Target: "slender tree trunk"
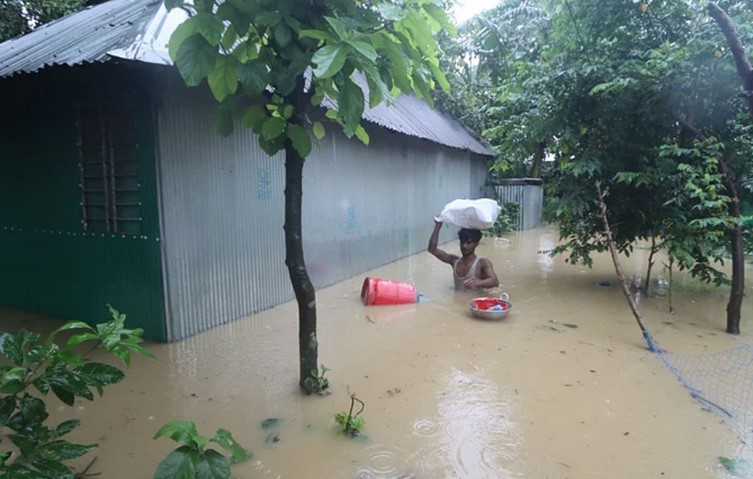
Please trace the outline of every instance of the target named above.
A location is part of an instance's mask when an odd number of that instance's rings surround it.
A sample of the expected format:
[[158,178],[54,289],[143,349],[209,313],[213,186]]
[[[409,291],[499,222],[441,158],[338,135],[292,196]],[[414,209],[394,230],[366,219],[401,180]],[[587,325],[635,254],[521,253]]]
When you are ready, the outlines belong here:
[[[289,138],[285,143],[285,171],[286,175],[285,192],[285,234],[286,256],[285,261],[298,306],[299,320],[299,384],[303,391],[310,394],[317,391],[316,377],[318,370],[317,316],[315,290],[306,268],[303,250],[302,225],[303,168],[305,160],[293,146]],[[303,125],[303,113],[307,109],[308,96],[304,90],[304,82],[300,80],[293,102],[296,112],[289,122]]]
[[[740,334],[740,325],[742,304],[744,295],[744,276],[745,272],[743,236],[742,230],[738,223],[729,233],[732,247],[732,278],[730,295],[727,307],[727,332],[736,335]],[[731,214],[734,218],[739,219],[741,214],[739,200],[736,198],[730,205]]]
[[544,142],[539,142],[534,153],[533,158],[533,163],[529,175],[530,178],[539,178],[541,174],[541,168],[545,154],[545,146]]
[[657,251],[656,244],[656,238],[652,234],[652,243],[650,253],[648,260],[648,264],[644,290],[647,297],[649,296],[650,292],[650,285],[652,269],[655,263],[655,255]]
[[604,229],[604,233],[616,273],[621,284],[623,292],[635,319],[649,347],[653,351],[657,351],[658,349],[653,342],[650,333],[645,326],[640,312],[628,285],[620,263],[616,246],[607,216],[607,208],[605,198],[605,194],[600,185],[597,183],[598,200],[597,205],[597,216],[601,219]]
[[669,289],[668,293],[669,305],[669,310],[670,314],[674,314],[673,299],[672,293],[673,291],[673,264],[674,262],[672,258],[670,258],[669,267]]
[[303,252],[302,229],[302,176],[304,160],[291,144],[285,146],[286,156],[285,169],[286,175],[285,198],[285,225],[286,263],[298,306],[299,320],[299,353],[300,375],[299,383],[304,392],[311,393],[315,391],[312,381],[312,371],[318,371],[318,344],[316,330],[317,317],[315,291],[306,268]]
[[[710,14],[718,24],[727,41],[734,59],[738,74],[741,80],[744,98],[749,111],[753,117],[753,68],[746,54],[735,25],[723,9],[714,3],[708,3],[708,9]],[[727,307],[727,332],[731,334],[740,334],[740,328],[741,310],[744,293],[744,259],[742,231],[738,223],[729,231],[732,253],[732,281],[729,301]],[[741,215],[737,181],[734,173],[723,157],[719,163],[720,170],[724,177],[725,186],[731,199],[730,208],[730,215],[737,221]]]

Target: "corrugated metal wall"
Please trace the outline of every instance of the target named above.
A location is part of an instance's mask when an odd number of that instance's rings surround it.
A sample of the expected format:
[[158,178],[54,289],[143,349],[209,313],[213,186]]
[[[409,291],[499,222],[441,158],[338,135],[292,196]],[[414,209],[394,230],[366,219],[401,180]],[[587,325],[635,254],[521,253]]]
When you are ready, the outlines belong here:
[[498,185],[494,187],[497,201],[501,205],[508,202],[517,203],[519,206],[518,230],[520,231],[538,228],[541,224],[543,201],[543,189],[541,185],[518,184],[510,184],[508,185]]
[[[4,106],[0,122],[0,223],[0,304],[50,315],[58,318],[82,320],[92,324],[109,320],[105,304],[110,303],[128,316],[127,326],[144,328],[147,336],[154,339],[165,339],[159,237],[151,118],[147,100],[139,102],[137,127],[138,147],[136,155],[138,160],[142,222],[141,235],[129,235],[85,232],[82,223],[82,199],[74,104],[94,89],[126,79],[128,73],[108,66],[99,65],[74,69],[52,69],[33,75],[17,77],[0,81],[0,103]],[[122,91],[134,85],[120,84],[115,91]]]
[[[213,131],[214,103],[198,90],[185,90],[174,79],[166,80],[159,116],[160,181],[168,306],[168,335],[171,340],[183,338],[212,326],[230,321],[294,298],[284,263],[283,211],[284,164],[282,155],[270,158],[258,148],[255,136],[241,128],[229,138],[222,138]],[[433,225],[432,218],[446,202],[459,197],[478,197],[485,162],[465,152],[454,150],[373,127],[370,147],[331,131],[314,151],[304,167],[304,204],[303,213],[304,247],[309,273],[318,288],[424,249]],[[453,233],[445,230],[445,240]]]

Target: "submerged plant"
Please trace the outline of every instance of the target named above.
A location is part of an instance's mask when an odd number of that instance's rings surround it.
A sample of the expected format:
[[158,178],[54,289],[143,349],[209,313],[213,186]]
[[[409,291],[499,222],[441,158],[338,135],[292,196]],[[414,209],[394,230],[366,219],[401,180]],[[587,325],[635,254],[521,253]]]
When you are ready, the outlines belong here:
[[[335,420],[339,427],[339,432],[347,435],[350,437],[355,437],[359,435],[361,430],[365,423],[364,417],[360,415],[365,408],[365,403],[357,398],[355,394],[350,394],[351,402],[349,412],[344,412],[339,413],[335,416]],[[354,415],[353,412],[356,402],[360,404],[360,408]]]
[[[230,479],[230,465],[249,460],[251,453],[235,441],[231,433],[221,427],[213,437],[199,435],[194,421],[178,420],[169,422],[162,426],[153,438],[168,437],[178,443],[179,447],[166,456],[159,465],[152,479]],[[208,443],[215,443],[230,453],[230,458],[214,449],[207,448]]]
[[330,371],[331,369],[322,364],[320,370],[312,369],[309,377],[305,379],[309,391],[321,394],[328,394],[330,386],[329,380],[325,376],[326,372]]
[[[154,356],[141,346],[143,330],[124,328],[126,316],[108,305],[112,320],[93,327],[78,321],[68,322],[50,334],[44,342],[40,342],[40,334],[22,330],[15,336],[6,332],[0,332],[0,355],[9,363],[0,367],[0,475],[0,479],[39,478],[74,479],[74,474],[64,462],[84,455],[96,448],[96,444],[83,445],[72,443],[62,438],[79,426],[78,419],[64,421],[53,428],[44,422],[49,418],[45,401],[31,394],[33,389],[44,397],[51,393],[66,405],[73,405],[76,398],[94,399],[93,388],[102,397],[104,387],[121,381],[125,374],[118,368],[108,364],[86,361],[89,355],[102,347],[129,366],[132,352],[152,358]],[[78,331],[62,345],[55,343],[57,335],[65,331]],[[2,441],[8,437],[16,450],[10,450]]]

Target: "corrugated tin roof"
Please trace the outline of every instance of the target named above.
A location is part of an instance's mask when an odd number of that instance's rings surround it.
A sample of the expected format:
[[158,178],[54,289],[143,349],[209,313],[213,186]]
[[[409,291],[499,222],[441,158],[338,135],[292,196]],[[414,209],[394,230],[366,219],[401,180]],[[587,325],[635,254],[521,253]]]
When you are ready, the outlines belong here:
[[[167,52],[167,46],[171,33],[185,18],[185,14],[180,8],[168,12],[160,0],[111,0],[96,6],[91,7],[40,27],[26,35],[0,44],[0,77],[8,77],[20,72],[31,73],[50,65],[72,65],[109,60],[114,57],[156,64],[170,65],[171,61]],[[400,133],[487,156],[494,156],[464,126],[449,116],[431,108],[424,102],[411,95],[401,95],[393,105],[381,104],[371,109],[367,106],[364,117],[367,121]],[[367,91],[366,82],[359,78],[359,84]]]
[[0,43],[0,77],[6,77],[21,72],[34,72],[49,65],[74,65],[89,62],[105,61],[109,59],[108,51],[132,44],[143,31],[148,21],[152,19],[161,2],[157,0],[112,0],[102,4],[91,7],[42,26],[26,35]]

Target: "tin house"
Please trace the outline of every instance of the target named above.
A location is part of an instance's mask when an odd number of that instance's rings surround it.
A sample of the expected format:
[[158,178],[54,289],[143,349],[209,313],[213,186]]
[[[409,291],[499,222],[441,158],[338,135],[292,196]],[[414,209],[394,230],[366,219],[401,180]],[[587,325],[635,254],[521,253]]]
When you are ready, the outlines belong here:
[[[129,327],[143,327],[148,339],[175,341],[294,298],[284,264],[283,213],[284,166],[282,155],[268,157],[258,146],[255,135],[241,128],[225,139],[214,130],[214,102],[206,88],[186,88],[170,63],[165,46],[178,21],[154,0],[111,0],[38,28],[30,34],[0,44],[0,136],[0,304],[62,318],[98,322],[104,321],[108,302],[128,315]],[[395,105],[367,109],[364,119],[372,140],[368,147],[331,129],[310,156],[304,170],[304,245],[309,272],[316,287],[322,287],[422,250],[431,231],[431,216],[449,199],[478,197],[486,176],[486,161],[492,154],[457,122],[411,96],[401,96]]]

